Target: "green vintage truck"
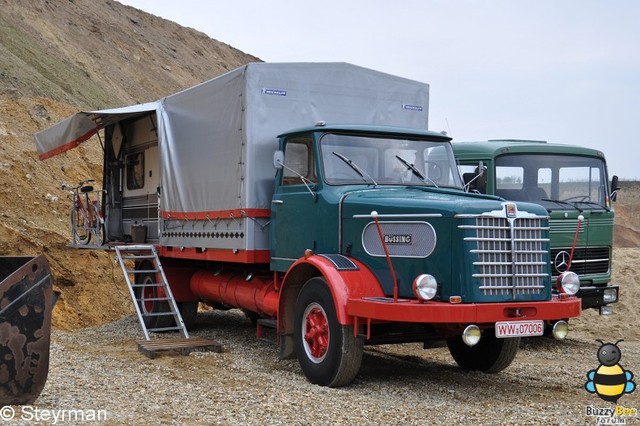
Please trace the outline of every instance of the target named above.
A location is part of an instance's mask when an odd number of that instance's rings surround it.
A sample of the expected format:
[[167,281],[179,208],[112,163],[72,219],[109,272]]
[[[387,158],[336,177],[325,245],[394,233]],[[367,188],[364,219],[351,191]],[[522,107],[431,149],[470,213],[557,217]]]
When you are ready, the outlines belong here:
[[[609,183],[606,161],[603,153],[596,150],[577,146],[549,143],[541,141],[504,139],[478,142],[457,142],[453,144],[455,155],[469,191],[497,195],[510,200],[533,202],[542,205],[550,214],[551,266],[553,278],[570,269],[580,275],[581,287],[578,295],[582,300],[582,308],[598,308],[601,314],[612,314],[612,305],[618,301],[618,285],[611,285],[612,249],[614,214],[612,203],[616,196],[618,178],[614,176]],[[486,168],[482,176],[478,175],[479,161]]]
[[[171,329],[171,322],[191,324],[200,300],[218,309],[239,308],[254,319],[259,330],[266,324],[275,327],[280,358],[297,357],[303,372],[312,383],[334,387],[350,384],[359,371],[364,345],[419,342],[431,348],[435,341],[446,342],[455,361],[465,369],[498,372],[513,362],[521,337],[542,335],[546,327],[561,339],[567,332],[567,319],[580,315],[580,300],[574,296],[580,280],[575,273],[565,272],[559,294],[552,294],[547,211],[537,204],[507,201],[498,197],[465,192],[448,136],[428,131],[428,85],[348,64],[280,64],[254,63],[155,102],[110,110],[80,112],[35,136],[40,158],[47,158],[72,148],[98,131],[104,131],[104,213],[107,244],[116,244],[119,253],[143,248],[122,245],[139,225],[147,228],[139,242],[155,248],[150,255],[134,255],[136,280],[130,287],[147,331]],[[174,298],[181,316],[165,313],[174,311]]]

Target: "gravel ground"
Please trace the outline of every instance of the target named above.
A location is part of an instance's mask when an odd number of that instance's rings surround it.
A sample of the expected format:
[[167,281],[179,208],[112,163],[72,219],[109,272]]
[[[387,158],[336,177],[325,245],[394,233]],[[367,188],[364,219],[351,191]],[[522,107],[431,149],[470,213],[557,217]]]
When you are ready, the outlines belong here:
[[[366,347],[360,374],[350,386],[336,389],[320,387],[306,381],[296,360],[278,360],[274,342],[256,339],[255,330],[240,311],[201,313],[193,335],[212,338],[223,346],[223,352],[197,352],[184,356],[165,352],[151,360],[138,352],[135,341],[143,336],[134,315],[104,326],[73,332],[53,332],[50,371],[45,389],[33,407],[16,407],[14,423],[33,424],[35,407],[40,417],[52,416],[46,424],[81,424],[80,417],[69,410],[83,410],[84,416],[107,415],[102,424],[180,424],[317,425],[444,424],[596,424],[596,418],[586,415],[587,407],[613,407],[584,389],[587,372],[598,367],[596,352],[599,346],[590,336],[575,336],[561,343],[544,337],[525,340],[513,364],[502,373],[492,375],[463,371],[456,366],[446,348],[423,350],[420,344]],[[620,365],[640,375],[640,344],[626,341],[620,344],[623,353]],[[621,397],[619,405],[640,409],[640,392]],[[640,423],[640,416],[624,418],[627,424]]]

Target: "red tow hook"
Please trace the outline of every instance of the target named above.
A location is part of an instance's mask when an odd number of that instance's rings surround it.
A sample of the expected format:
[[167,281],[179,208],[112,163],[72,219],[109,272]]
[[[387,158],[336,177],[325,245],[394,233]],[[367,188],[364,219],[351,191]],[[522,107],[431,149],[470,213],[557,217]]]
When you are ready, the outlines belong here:
[[578,219],[576,230],[574,236],[574,238],[568,263],[566,271],[569,271],[571,268],[572,261],[577,243],[577,241],[582,222],[583,222],[584,218],[585,217],[581,214],[580,214],[577,219]]

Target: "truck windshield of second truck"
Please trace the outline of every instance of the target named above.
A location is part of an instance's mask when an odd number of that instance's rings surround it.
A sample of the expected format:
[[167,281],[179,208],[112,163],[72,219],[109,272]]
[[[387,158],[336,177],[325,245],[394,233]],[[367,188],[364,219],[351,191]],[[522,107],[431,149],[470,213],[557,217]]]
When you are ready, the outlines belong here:
[[495,178],[496,194],[505,198],[518,201],[528,201],[541,204],[549,210],[574,209],[580,211],[591,209],[608,210],[610,205],[607,193],[606,175],[604,162],[598,158],[563,155],[533,154],[514,155],[502,155],[496,159]]
[[450,144],[446,142],[439,142],[424,140],[397,139],[388,137],[376,137],[327,133],[320,141],[324,180],[331,185],[347,185],[368,183],[374,185],[408,185],[463,188]]

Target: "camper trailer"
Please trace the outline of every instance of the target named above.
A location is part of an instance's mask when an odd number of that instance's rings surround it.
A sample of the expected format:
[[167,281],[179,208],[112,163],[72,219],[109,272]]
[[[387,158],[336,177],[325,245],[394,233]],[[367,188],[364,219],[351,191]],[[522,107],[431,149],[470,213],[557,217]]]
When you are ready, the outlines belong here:
[[[176,317],[161,315],[174,298],[181,314],[176,321],[189,326],[201,301],[215,308],[241,308],[261,326],[274,325],[281,358],[298,357],[302,370],[310,382],[333,387],[349,384],[358,373],[364,345],[411,342],[444,342],[461,368],[498,373],[513,361],[522,337],[541,335],[548,326],[559,339],[566,335],[566,319],[580,315],[580,301],[574,296],[580,279],[572,272],[561,275],[558,293],[552,293],[547,212],[542,206],[465,192],[448,136],[427,130],[429,85],[344,63],[312,64],[252,63],[202,84],[151,103],[111,110],[81,112],[35,136],[39,154],[44,159],[70,148],[103,130],[106,244],[126,252],[152,246],[151,255],[136,257],[135,299],[144,324],[152,330],[168,330]],[[153,285],[166,279],[169,291]]]

